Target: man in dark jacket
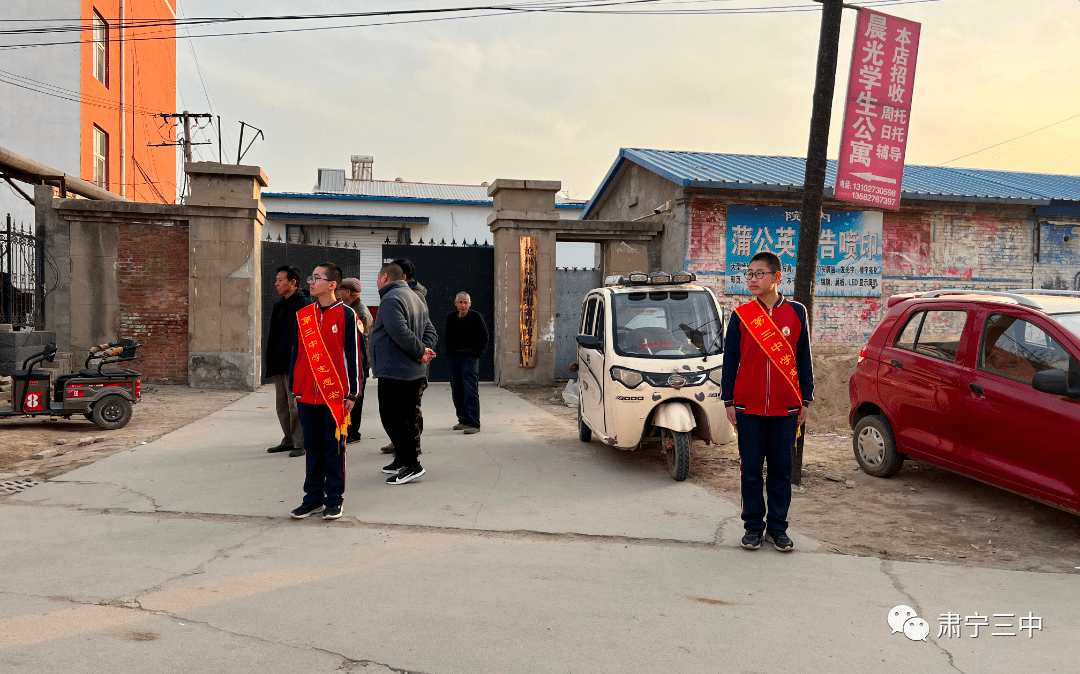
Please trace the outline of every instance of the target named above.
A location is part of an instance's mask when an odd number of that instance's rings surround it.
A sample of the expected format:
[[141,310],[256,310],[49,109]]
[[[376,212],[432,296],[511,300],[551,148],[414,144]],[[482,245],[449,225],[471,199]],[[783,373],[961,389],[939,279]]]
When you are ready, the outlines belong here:
[[288,451],[294,457],[304,455],[303,433],[295,402],[291,394],[288,381],[292,348],[296,338],[296,312],[313,302],[299,287],[300,273],[298,267],[285,265],[278,268],[275,280],[275,288],[281,298],[273,308],[264,355],[264,374],[274,378],[277,414],[283,433],[283,438],[279,444],[266,450],[271,453]]
[[[426,298],[427,288],[415,280],[415,266],[411,261],[405,258],[398,258],[391,262],[400,268],[407,286],[417,295],[427,308]],[[417,455],[421,454],[421,437],[423,430],[422,397],[428,385],[427,377],[430,373],[430,364],[426,370],[425,378],[420,388],[415,420],[415,436]],[[395,449],[392,442],[380,449],[384,453],[394,453]]]
[[[360,298],[362,284],[358,279],[351,277],[344,279],[337,291],[337,297],[347,306],[353,309],[357,316],[359,329],[364,336],[365,342],[370,338],[373,323],[373,319],[369,310]],[[359,428],[361,419],[364,397],[363,387],[352,414],[347,436],[347,444],[358,442],[361,438]],[[370,375],[370,351],[366,351],[363,355],[365,377]]]
[[481,315],[470,310],[471,300],[469,293],[459,292],[455,298],[456,311],[447,316],[444,333],[451,378],[452,396],[459,424],[453,426],[453,430],[463,430],[465,434],[474,434],[480,431],[478,381],[478,360],[485,350],[489,337],[487,326]]
[[377,283],[381,299],[371,336],[372,371],[378,382],[378,394],[381,422],[395,450],[395,460],[382,470],[391,476],[386,483],[399,486],[422,476],[425,472],[417,457],[416,411],[419,407],[421,385],[426,384],[427,364],[436,356],[433,348],[437,341],[437,333],[429,318],[427,307],[407,285],[400,267],[394,264],[386,264],[380,271]]

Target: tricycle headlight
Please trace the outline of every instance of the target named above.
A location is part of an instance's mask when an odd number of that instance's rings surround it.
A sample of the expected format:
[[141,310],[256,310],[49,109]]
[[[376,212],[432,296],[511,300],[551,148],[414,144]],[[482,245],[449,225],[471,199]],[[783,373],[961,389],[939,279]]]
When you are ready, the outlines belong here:
[[708,375],[708,379],[717,385],[721,385],[722,368],[716,368],[709,371]]
[[643,377],[641,373],[621,367],[612,367],[611,372],[612,377],[628,388],[634,388],[643,381]]

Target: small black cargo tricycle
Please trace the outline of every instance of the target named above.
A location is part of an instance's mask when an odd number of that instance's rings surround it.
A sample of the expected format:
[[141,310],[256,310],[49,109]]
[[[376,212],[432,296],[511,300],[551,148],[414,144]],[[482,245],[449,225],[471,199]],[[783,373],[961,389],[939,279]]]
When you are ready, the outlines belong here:
[[0,406],[0,417],[48,415],[67,419],[79,413],[103,429],[112,430],[124,427],[132,417],[133,405],[141,399],[141,374],[125,368],[107,367],[122,362],[134,360],[139,343],[131,339],[123,339],[114,343],[102,344],[91,348],[82,370],[76,373],[60,375],[54,385],[48,370],[34,368],[42,363],[54,361],[57,344],[51,343],[42,351],[27,358],[20,369],[12,372],[13,387],[9,406]]

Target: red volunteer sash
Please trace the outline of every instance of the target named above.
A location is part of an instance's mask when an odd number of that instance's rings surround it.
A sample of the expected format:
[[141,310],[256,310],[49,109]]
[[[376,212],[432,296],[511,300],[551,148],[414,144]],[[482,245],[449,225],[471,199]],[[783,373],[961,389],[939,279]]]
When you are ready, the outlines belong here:
[[335,437],[339,439],[347,434],[350,417],[345,411],[344,406],[347,390],[324,341],[318,318],[318,308],[316,304],[311,304],[298,311],[296,315],[300,332],[300,343],[303,348],[306,361],[311,369],[314,380],[325,403],[330,409],[337,425]]
[[760,302],[755,299],[735,308],[735,312],[740,318],[742,323],[782,376],[792,387],[801,401],[801,392],[798,380],[798,373],[795,363],[795,355],[787,339],[762,307]]

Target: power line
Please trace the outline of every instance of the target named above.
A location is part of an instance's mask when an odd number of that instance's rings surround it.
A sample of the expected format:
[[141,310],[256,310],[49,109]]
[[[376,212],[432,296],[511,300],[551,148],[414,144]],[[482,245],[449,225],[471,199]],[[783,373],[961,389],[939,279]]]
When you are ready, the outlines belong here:
[[[531,5],[527,4],[418,10],[396,10],[328,15],[305,15],[270,17],[224,17],[212,20],[202,20],[203,24],[239,21],[318,20],[333,18],[462,12],[482,12],[463,16],[442,16],[431,18],[301,28],[188,35],[186,39],[277,34],[398,25],[499,16],[526,13],[606,14],[611,15],[681,15],[691,11],[698,15],[744,14],[763,14],[820,11],[819,5],[790,5],[738,8],[717,8],[701,10],[658,10],[633,12],[626,10],[589,10],[588,7],[598,7],[662,2],[665,0],[613,0],[609,2],[569,5],[564,2],[557,5]],[[0,50],[92,43],[93,39],[82,40],[0,45]],[[868,0],[861,5],[878,7],[943,1],[938,0]],[[177,22],[171,21],[166,24],[172,28],[171,34],[150,36],[146,37],[126,37],[125,41],[143,41],[183,39],[174,34]]]
[[1064,123],[1080,117],[1080,113],[1077,114],[1020,135],[975,151],[941,163],[937,166],[942,166],[1000,146],[1041,131]]

